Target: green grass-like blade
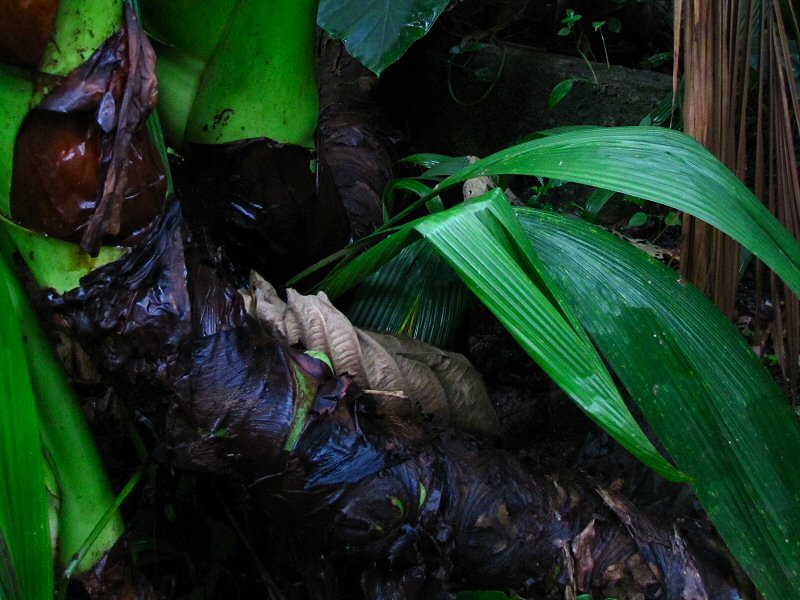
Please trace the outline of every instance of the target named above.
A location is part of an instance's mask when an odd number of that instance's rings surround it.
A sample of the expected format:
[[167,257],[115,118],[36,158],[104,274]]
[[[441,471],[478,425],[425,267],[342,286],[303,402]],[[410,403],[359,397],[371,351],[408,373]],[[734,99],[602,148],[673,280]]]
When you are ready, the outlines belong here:
[[440,183],[434,193],[473,177],[501,174],[521,174],[553,178],[585,184],[651,200],[686,212],[708,222],[744,245],[778,274],[795,293],[800,294],[800,245],[734,174],[694,139],[673,130],[653,127],[620,127],[616,128],[580,128],[542,137],[498,152],[477,162]]
[[[44,458],[42,452],[37,412],[21,333],[7,284],[13,276],[4,259],[0,257],[0,525],[18,582],[21,598],[35,600],[49,600],[53,598],[54,578],[53,554],[50,541],[45,483]],[[3,581],[3,587],[13,590],[16,583]]]
[[[336,266],[315,289],[324,291],[332,298],[339,296],[359,284],[366,278],[375,272],[383,265],[392,259],[406,246],[419,238],[414,229],[414,222],[405,225],[388,237],[350,260],[348,255],[343,254],[343,261]],[[303,274],[302,274],[291,281],[297,281]]]
[[481,199],[414,221],[341,268],[336,270],[319,286],[333,296],[340,294],[361,281],[398,253],[406,245],[421,236],[434,246],[470,289],[498,318],[520,344],[582,409],[642,461],[669,479],[685,478],[657,452],[631,415],[593,346],[544,270],[502,193],[495,189]]
[[573,309],[613,369],[617,373],[680,468],[694,478],[693,489],[734,554],[767,598],[795,598],[800,582],[800,474],[795,457],[800,450],[800,423],[788,406],[777,385],[736,330],[699,291],[681,279],[679,275],[614,236],[585,223],[550,213],[522,209],[517,212],[547,271],[566,294]]
[[[5,270],[2,274],[10,298],[9,313],[24,336],[24,351],[27,355],[27,362],[39,420],[37,442],[48,450],[61,492],[61,508],[59,518],[59,533],[58,562],[62,566],[69,562],[74,554],[84,543],[85,539],[115,501],[104,467],[74,392],[17,280],[7,267],[10,245],[3,239],[1,257]],[[78,565],[82,571],[90,567],[114,544],[125,530],[120,513],[116,512]]]

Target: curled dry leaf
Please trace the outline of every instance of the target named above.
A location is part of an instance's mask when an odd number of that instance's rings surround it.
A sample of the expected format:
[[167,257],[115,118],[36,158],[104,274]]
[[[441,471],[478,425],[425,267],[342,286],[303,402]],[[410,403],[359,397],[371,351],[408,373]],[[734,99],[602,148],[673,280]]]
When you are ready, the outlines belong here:
[[257,274],[252,275],[250,289],[243,294],[249,314],[285,337],[290,344],[300,343],[305,349],[323,351],[331,360],[337,374],[348,373],[361,388],[390,392],[402,391],[407,400],[388,395],[376,395],[376,402],[384,413],[405,416],[415,412],[433,416],[434,422],[445,423],[470,431],[491,435],[500,435],[500,425],[480,375],[463,355],[439,350],[428,344],[404,336],[368,331],[354,327],[343,313],[336,309],[324,293],[306,297],[291,289],[287,291],[287,302],[283,301],[272,286]]

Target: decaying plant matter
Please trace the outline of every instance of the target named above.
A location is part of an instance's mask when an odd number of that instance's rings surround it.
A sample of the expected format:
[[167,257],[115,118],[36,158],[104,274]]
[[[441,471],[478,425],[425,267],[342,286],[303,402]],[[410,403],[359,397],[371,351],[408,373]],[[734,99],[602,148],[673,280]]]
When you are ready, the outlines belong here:
[[123,27],[102,45],[87,62],[59,83],[27,117],[17,137],[11,195],[11,215],[22,225],[65,240],[80,241],[83,250],[95,257],[102,243],[132,244],[152,227],[162,208],[166,187],[164,167],[144,123],[158,101],[154,51],[131,10],[127,10]]
[[327,552],[344,561],[367,561],[360,580],[366,598],[431,598],[467,586],[504,586],[553,598],[594,591],[623,598],[732,598],[735,589],[689,546],[678,529],[657,527],[615,491],[578,476],[536,474],[510,455],[493,449],[471,436],[449,428],[383,414],[377,403],[345,374],[334,375],[323,361],[290,347],[286,339],[247,316],[241,296],[184,225],[177,205],[171,206],[158,231],[128,257],[97,270],[76,290],[48,297],[50,306],[123,396],[160,425],[173,464],[242,484],[258,502],[257,509],[289,526],[311,552]]
[[[176,178],[180,202],[165,198],[166,176],[144,124],[157,101],[153,51],[127,3],[123,28],[34,108],[18,134],[9,231],[36,237],[35,229],[81,245],[88,275],[79,282],[67,277],[38,297],[44,314],[89,356],[103,386],[110,386],[155,439],[152,460],[219,485],[249,521],[283,532],[274,542],[304,566],[324,557],[340,568],[341,589],[371,598],[448,598],[464,588],[510,588],[532,597],[573,598],[582,593],[623,598],[728,599],[744,594],[727,578],[725,563],[680,525],[654,523],[623,498],[618,485],[604,486],[582,475],[541,472],[494,446],[499,427],[479,377],[466,360],[412,340],[357,330],[321,295],[280,294],[253,274],[251,289],[242,291],[253,269],[278,282],[379,227],[368,252],[346,248],[332,276],[341,292],[366,273],[420,236],[445,257],[481,300],[497,312],[498,304],[534,306],[528,314],[499,317],[525,348],[584,409],[668,477],[681,478],[638,429],[593,343],[613,366],[614,357],[573,313],[499,190],[445,212],[440,193],[465,173],[477,179],[506,172],[566,174],[581,182],[591,170],[603,171],[602,185],[625,190],[617,166],[664,148],[677,182],[702,156],[685,143],[635,127],[618,137],[583,130],[584,139],[570,142],[569,132],[531,142],[448,175],[446,165],[436,177],[396,182],[423,197],[395,215],[393,201],[381,206],[381,194],[391,174],[383,129],[372,124],[374,79],[326,39],[317,65],[324,88],[317,103],[312,47],[316,1],[278,0],[273,4],[237,1],[203,52],[173,30],[164,20],[162,64],[172,67],[172,100],[163,104],[174,144],[187,158]],[[798,286],[799,250],[767,223],[715,166],[703,165],[754,214],[727,227],[750,241],[774,233],[765,251]],[[783,443],[765,451],[764,465],[773,466],[782,449],[796,447],[793,431],[765,418],[753,438],[760,442],[766,429]],[[97,569],[85,579],[89,592],[99,597],[121,588]],[[792,501],[777,493],[763,520],[782,526]],[[646,391],[667,403],[670,379],[659,379]],[[716,422],[698,437],[731,444]],[[705,496],[736,504],[736,486]],[[188,97],[180,87],[186,65],[195,67]],[[105,243],[126,244],[101,259],[99,268],[88,257],[109,250]],[[407,223],[424,205],[437,215]],[[700,192],[676,204],[706,205]],[[741,512],[766,504],[754,493]],[[680,353],[688,374],[700,361]],[[33,271],[39,252],[20,254]],[[470,266],[452,260],[458,251],[473,258]],[[40,169],[42,156],[53,157],[55,169]],[[302,97],[299,125],[289,117]],[[164,3],[149,6],[154,24]],[[290,16],[297,22],[297,36],[284,25]],[[787,497],[795,487],[788,476],[782,482]],[[30,106],[17,107],[17,127]],[[681,466],[693,464],[668,447]],[[442,165],[428,154],[419,164]],[[526,154],[532,163],[512,165]]]

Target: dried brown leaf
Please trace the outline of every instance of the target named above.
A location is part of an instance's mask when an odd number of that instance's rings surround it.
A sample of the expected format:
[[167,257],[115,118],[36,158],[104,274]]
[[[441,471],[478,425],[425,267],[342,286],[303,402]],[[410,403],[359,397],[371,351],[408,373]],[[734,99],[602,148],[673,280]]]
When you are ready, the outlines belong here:
[[329,357],[337,374],[348,373],[365,389],[402,393],[408,400],[404,401],[392,396],[375,396],[382,412],[406,417],[414,411],[431,416],[437,422],[484,434],[499,435],[500,426],[480,375],[464,356],[443,351],[428,344],[404,336],[366,331],[355,327],[330,301],[324,293],[306,297],[292,290],[287,290],[287,302],[282,301],[272,286],[255,273],[251,279],[251,287],[244,295],[248,313],[284,336],[291,343],[300,343],[305,349],[322,351]]

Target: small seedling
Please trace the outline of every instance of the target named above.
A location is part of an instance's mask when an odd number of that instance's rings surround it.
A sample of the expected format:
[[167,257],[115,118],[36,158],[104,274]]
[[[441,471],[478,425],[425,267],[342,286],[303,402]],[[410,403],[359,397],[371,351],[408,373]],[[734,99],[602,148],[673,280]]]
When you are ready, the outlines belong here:
[[616,17],[612,17],[607,20],[591,22],[594,30],[600,34],[602,44],[608,70],[610,67],[610,61],[603,31],[603,27],[607,25],[608,29],[613,33],[619,33],[621,30],[621,22]]
[[[558,36],[565,37],[572,35],[577,35],[577,42],[576,49],[587,65],[592,74],[594,86],[600,86],[599,81],[595,71],[585,52],[581,47],[581,41],[587,41],[582,33],[576,33],[575,25],[584,17],[573,9],[566,9],[565,16],[561,21],[562,26],[557,33]],[[592,22],[593,29],[599,33],[603,47],[607,68],[610,69],[610,62],[603,30],[605,26],[613,33],[619,33],[621,29],[621,22],[615,16],[606,20]],[[558,105],[569,93],[578,79],[570,78],[557,83],[551,91],[548,98],[548,105],[550,109]]]

